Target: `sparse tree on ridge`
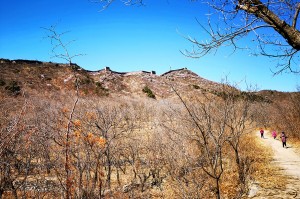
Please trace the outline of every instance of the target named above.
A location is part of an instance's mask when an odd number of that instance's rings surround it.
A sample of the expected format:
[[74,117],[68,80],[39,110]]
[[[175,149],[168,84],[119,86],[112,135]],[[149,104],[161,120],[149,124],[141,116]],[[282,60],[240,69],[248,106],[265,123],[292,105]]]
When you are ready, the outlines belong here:
[[79,56],[83,56],[85,54],[71,54],[69,45],[75,41],[76,40],[64,41],[62,37],[67,33],[68,33],[68,31],[64,32],[58,32],[56,29],[56,25],[52,25],[48,28],[44,27],[41,28],[47,31],[47,33],[46,38],[50,40],[51,42],[52,47],[51,51],[53,55],[52,56],[51,58],[58,58],[67,61],[70,67],[72,64],[72,62],[74,58]]
[[[72,127],[76,107],[79,101],[79,79],[77,75],[76,68],[77,67],[73,67],[73,74],[75,79],[76,95],[76,96],[74,100],[73,106],[69,114],[67,125],[66,135],[65,142],[65,161],[66,183],[65,181],[66,189],[66,198],[68,199],[72,197],[72,187],[70,158],[70,154],[71,148],[70,149],[71,139],[71,125]],[[78,57],[76,56],[81,56],[84,54],[80,54],[70,55],[68,45],[74,41],[74,40],[68,42],[64,42],[61,37],[67,32],[60,33],[56,30],[56,26],[51,25],[50,28],[42,28],[48,31],[47,38],[51,41],[53,57],[65,60],[68,62],[69,66],[71,66],[73,58]],[[58,50],[62,50],[58,52],[57,53]]]

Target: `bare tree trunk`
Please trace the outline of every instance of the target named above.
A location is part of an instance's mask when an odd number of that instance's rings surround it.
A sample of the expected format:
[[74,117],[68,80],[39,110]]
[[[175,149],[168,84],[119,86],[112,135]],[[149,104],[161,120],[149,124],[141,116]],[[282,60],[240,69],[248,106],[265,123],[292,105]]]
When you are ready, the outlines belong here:
[[216,178],[216,197],[217,199],[221,199],[221,196],[220,193],[221,195],[220,190],[220,181],[219,183],[220,179],[221,178]]
[[110,190],[111,188],[111,171],[112,173],[111,168],[112,167],[111,162],[110,151],[108,148],[106,152],[107,162],[107,170],[108,168],[107,173],[107,177],[106,181],[108,189]]
[[[77,104],[79,100],[78,94],[78,90],[77,91],[77,97],[75,101],[71,112],[69,118],[66,135],[65,156],[65,163],[66,181],[66,197],[67,199],[71,198],[71,194],[72,184],[71,178],[70,161],[70,137],[71,125],[75,109]],[[77,90],[78,88],[77,79],[76,80]]]
[[300,50],[300,32],[296,29],[288,24],[283,20],[282,20],[260,1],[258,0],[252,0],[251,2],[245,1],[243,1],[248,3],[243,4],[239,4],[238,7],[246,12],[253,14],[257,17],[262,19],[263,20],[277,31],[282,37],[286,39],[286,40],[294,49],[299,50]]

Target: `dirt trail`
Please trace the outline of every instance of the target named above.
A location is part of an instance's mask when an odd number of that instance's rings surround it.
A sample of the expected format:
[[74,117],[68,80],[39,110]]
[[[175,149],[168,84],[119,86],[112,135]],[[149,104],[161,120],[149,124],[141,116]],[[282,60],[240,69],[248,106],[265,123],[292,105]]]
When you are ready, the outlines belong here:
[[289,143],[287,138],[287,148],[283,148],[279,132],[276,139],[272,138],[270,131],[265,131],[264,139],[260,137],[260,133],[258,132],[254,133],[258,136],[258,141],[264,146],[272,149],[274,153],[272,164],[281,170],[277,175],[281,176],[287,176],[288,180],[285,188],[279,189],[263,189],[259,187],[259,184],[254,184],[249,194],[249,198],[283,198],[281,199],[290,198],[295,198],[300,199],[300,154],[297,154],[294,149]]

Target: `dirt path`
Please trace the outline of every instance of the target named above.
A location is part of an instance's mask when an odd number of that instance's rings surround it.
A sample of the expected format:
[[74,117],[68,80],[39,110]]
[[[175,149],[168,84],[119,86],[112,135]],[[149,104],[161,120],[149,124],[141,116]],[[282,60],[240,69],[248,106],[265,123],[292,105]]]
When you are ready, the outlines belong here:
[[294,149],[293,146],[289,145],[288,138],[287,141],[287,148],[283,148],[282,143],[280,139],[280,134],[275,140],[272,137],[270,132],[266,131],[264,137],[264,139],[260,138],[260,132],[255,132],[258,137],[257,140],[264,146],[272,149],[274,153],[272,164],[280,169],[279,175],[279,177],[284,176],[288,177],[287,183],[285,188],[281,189],[268,189],[268,190],[260,188],[258,184],[254,185],[250,192],[249,197],[252,198],[295,198],[300,199],[300,154],[297,154]]

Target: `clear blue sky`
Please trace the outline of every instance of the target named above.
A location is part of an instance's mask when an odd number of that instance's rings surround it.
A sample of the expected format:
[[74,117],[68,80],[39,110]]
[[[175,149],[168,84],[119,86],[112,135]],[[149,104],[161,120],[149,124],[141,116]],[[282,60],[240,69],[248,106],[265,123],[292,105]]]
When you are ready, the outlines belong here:
[[147,1],[145,6],[125,6],[117,0],[106,10],[100,12],[101,5],[92,3],[88,0],[32,0],[28,1],[12,0],[0,0],[0,58],[15,59],[29,59],[45,61],[64,62],[63,60],[56,60],[51,58],[51,45],[49,40],[44,38],[47,32],[40,27],[48,27],[57,23],[57,32],[70,31],[61,38],[66,42],[75,39],[76,41],[69,46],[70,54],[83,53],[87,55],[78,57],[72,61],[89,70],[99,70],[108,65],[113,70],[123,72],[144,70],[148,71],[155,70],[159,75],[171,69],[176,69],[186,67],[204,78],[214,81],[219,82],[225,77],[231,82],[240,82],[240,88],[245,89],[245,83],[258,86],[259,90],[268,89],[283,91],[296,91],[296,85],[300,85],[300,77],[294,74],[282,74],[274,77],[269,68],[275,69],[276,61],[266,58],[249,56],[249,52],[238,52],[232,55],[229,48],[223,48],[216,54],[209,55],[199,59],[193,59],[183,56],[179,50],[192,49],[192,44],[185,40],[182,35],[195,37],[201,40],[207,38],[204,32],[196,22],[195,17],[202,23],[206,23],[207,8],[199,2],[193,2],[186,0],[165,0]]

